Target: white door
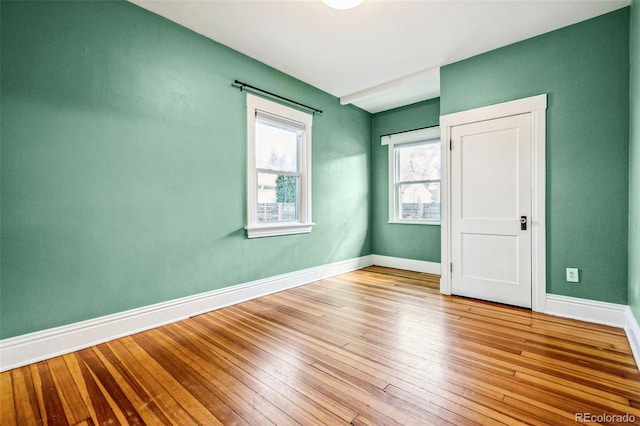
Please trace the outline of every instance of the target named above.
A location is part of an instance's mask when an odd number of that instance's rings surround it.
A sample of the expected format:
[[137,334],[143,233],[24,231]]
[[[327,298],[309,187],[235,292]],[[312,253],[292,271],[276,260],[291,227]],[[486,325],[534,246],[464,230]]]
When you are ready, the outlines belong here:
[[453,294],[524,307],[532,307],[531,284],[531,185],[532,181],[531,154],[531,115],[527,113],[452,127],[451,132],[451,289]]

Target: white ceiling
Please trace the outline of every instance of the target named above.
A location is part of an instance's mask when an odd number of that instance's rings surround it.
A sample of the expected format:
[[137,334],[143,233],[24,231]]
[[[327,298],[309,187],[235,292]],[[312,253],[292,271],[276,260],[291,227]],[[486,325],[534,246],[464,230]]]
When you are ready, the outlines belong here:
[[630,0],[495,0],[472,1],[444,0],[368,0],[352,10],[332,10],[317,0],[129,0],[134,3],[340,98],[342,103],[352,103],[373,113],[439,96],[439,68],[444,65],[600,15],[629,5]]

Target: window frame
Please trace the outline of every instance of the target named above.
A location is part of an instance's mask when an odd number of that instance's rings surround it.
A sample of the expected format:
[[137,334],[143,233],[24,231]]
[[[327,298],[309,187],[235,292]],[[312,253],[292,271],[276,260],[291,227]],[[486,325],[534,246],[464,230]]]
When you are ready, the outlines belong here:
[[[312,188],[311,183],[311,143],[313,115],[249,93],[247,94],[247,222],[245,227],[248,238],[310,233],[313,225],[311,211]],[[258,119],[265,120],[257,116],[260,110],[260,115],[271,116],[280,124],[284,125],[288,122],[293,124],[291,128],[297,127],[300,132],[298,144],[298,171],[294,174],[299,177],[298,212],[298,220],[274,222],[259,222],[258,217],[258,173],[273,173],[278,171],[276,170],[257,168],[256,153],[256,123]],[[282,172],[283,175],[290,175],[290,172]]]
[[[432,183],[437,182],[441,183],[442,179],[442,175],[437,179],[431,179],[422,181],[400,181],[398,178],[398,158],[396,148],[404,146],[406,147],[427,144],[440,143],[441,155],[440,161],[442,162],[442,146],[440,128],[439,126],[435,126],[426,128],[381,136],[381,144],[388,146],[389,199],[389,218],[388,223],[401,224],[441,225],[441,216],[437,221],[431,220],[402,219],[400,201],[401,194],[399,189],[402,184],[419,183]],[[439,190],[442,191],[442,185]]]

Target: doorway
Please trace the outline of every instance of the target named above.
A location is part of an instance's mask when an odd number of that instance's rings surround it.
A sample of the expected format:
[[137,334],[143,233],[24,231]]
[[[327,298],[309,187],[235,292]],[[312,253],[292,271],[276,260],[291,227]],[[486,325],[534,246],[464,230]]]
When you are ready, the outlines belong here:
[[531,308],[536,311],[543,311],[546,292],[545,231],[545,131],[546,95],[537,96],[442,116],[440,121],[443,142],[448,141],[449,149],[442,149],[442,267],[441,292]]

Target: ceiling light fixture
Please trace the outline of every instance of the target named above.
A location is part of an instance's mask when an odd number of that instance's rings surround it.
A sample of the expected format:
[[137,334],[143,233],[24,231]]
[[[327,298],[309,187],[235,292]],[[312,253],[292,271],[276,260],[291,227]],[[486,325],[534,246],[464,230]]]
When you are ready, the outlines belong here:
[[362,3],[365,0],[322,0],[326,5],[334,9],[343,10],[350,9],[355,7]]

